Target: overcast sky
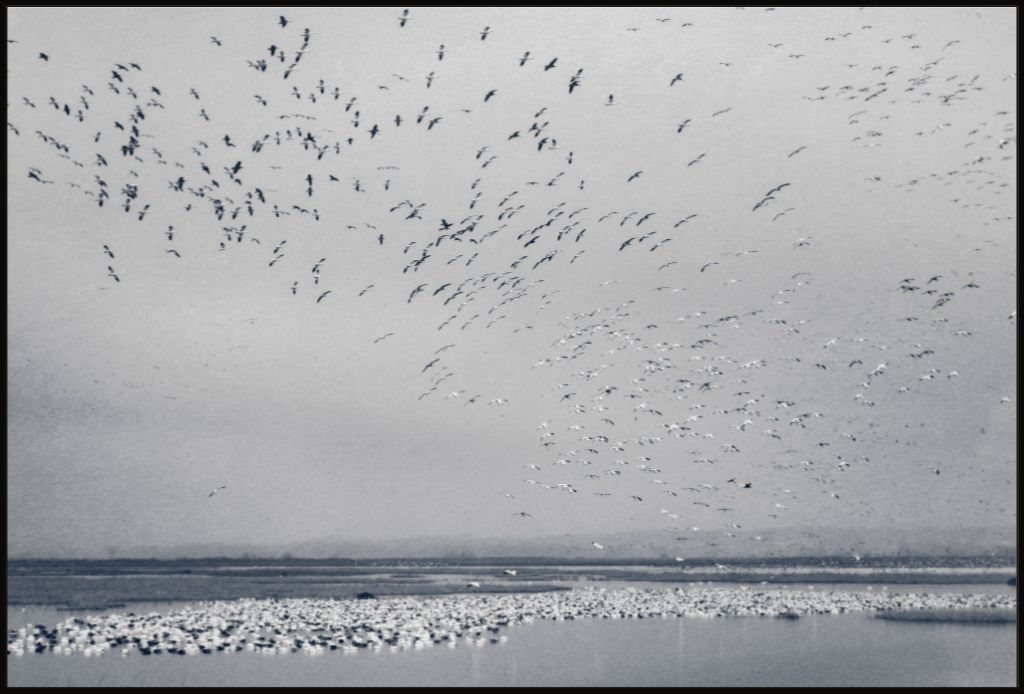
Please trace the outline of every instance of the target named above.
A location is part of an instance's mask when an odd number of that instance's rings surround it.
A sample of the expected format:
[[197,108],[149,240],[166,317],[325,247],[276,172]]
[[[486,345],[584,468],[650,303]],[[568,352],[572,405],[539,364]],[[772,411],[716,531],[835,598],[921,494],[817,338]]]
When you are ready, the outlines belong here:
[[12,553],[103,553],[112,548],[230,542],[272,546],[331,537],[368,540],[427,535],[534,537],[650,530],[724,545],[790,527],[1009,527],[1016,524],[1016,10],[1009,8],[818,9],[752,8],[410,8],[348,9],[231,9],[13,8],[8,11],[8,542]]

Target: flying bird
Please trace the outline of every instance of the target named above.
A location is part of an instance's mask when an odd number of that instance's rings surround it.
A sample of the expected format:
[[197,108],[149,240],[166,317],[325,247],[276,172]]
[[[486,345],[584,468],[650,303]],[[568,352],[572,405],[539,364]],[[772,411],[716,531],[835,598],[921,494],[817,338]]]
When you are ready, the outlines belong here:
[[412,299],[419,293],[423,291],[423,289],[428,285],[424,284],[421,284],[413,290],[410,294],[407,303],[411,303]]

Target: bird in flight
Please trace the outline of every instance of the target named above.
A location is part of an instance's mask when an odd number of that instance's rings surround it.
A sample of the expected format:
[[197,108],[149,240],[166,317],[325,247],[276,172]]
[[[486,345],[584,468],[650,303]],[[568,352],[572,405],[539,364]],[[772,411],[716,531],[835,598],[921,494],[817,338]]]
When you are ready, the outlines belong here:
[[412,299],[419,293],[428,285],[425,284],[421,284],[412,291],[409,296],[407,303],[411,303]]
[[213,490],[208,494],[208,498],[211,498],[217,494],[222,490],[228,488],[225,486],[219,486]]

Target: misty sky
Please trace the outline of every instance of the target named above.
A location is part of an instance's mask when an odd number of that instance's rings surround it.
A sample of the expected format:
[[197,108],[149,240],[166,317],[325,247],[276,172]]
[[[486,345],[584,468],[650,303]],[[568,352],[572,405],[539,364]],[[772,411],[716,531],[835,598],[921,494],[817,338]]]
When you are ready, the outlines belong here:
[[8,12],[8,541],[11,552],[97,554],[134,547],[234,542],[268,546],[328,538],[366,540],[431,535],[490,537],[601,536],[648,528],[670,551],[699,542],[770,542],[781,528],[1013,526],[1016,522],[1016,10],[1011,8],[746,8],[411,8],[402,27],[403,8],[231,9],[12,8]]

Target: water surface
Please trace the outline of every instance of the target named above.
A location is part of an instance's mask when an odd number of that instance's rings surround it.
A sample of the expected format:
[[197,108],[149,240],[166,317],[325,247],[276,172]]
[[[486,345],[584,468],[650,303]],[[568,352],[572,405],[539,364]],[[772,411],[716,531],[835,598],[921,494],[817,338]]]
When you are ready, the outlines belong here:
[[[1016,684],[1016,625],[930,624],[884,621],[865,613],[807,616],[797,620],[763,618],[584,620],[522,624],[503,630],[507,642],[480,646],[461,640],[455,648],[440,646],[395,652],[362,650],[355,653],[330,652],[320,656],[231,653],[206,656],[121,656],[115,651],[101,657],[42,655],[8,656],[8,683],[13,686],[426,686],[1011,686]],[[49,608],[8,608],[8,627],[37,622],[51,625],[73,613]],[[165,612],[182,607],[182,603],[147,603],[114,611]],[[958,592],[1001,593],[1009,586],[961,586]],[[935,586],[914,586],[915,592],[938,592]],[[815,589],[850,589],[846,586],[821,585]]]

